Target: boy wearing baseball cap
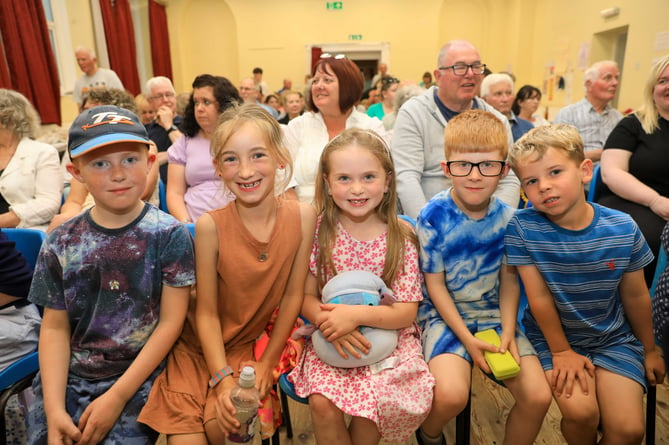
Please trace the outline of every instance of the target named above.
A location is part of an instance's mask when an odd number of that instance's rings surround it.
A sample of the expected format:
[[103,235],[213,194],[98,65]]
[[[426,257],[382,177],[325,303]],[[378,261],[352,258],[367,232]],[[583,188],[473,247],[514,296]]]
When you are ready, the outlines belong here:
[[68,150],[72,160],[67,169],[75,178],[85,184],[95,201],[95,206],[54,229],[48,236],[38,258],[28,299],[44,308],[39,344],[40,371],[33,384],[36,398],[29,411],[29,443],[95,444],[100,443],[147,444],[156,442],[157,434],[136,421],[162,361],[180,334],[188,306],[190,285],[195,282],[192,243],[187,229],[172,217],[141,200],[149,170],[156,157],[148,152],[149,140],[145,129],[133,112],[114,106],[99,106],[85,111],[76,118],[69,131]]

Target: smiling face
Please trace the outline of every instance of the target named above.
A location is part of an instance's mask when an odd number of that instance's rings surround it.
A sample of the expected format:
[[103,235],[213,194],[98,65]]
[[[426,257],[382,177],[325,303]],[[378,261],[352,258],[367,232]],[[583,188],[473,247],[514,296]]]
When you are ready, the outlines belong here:
[[235,194],[237,205],[248,206],[255,206],[268,199],[273,199],[274,193],[275,174],[277,167],[277,161],[271,156],[267,141],[258,127],[251,123],[246,122],[231,135],[214,162],[217,171],[230,191]]
[[93,150],[78,157],[68,166],[68,170],[76,179],[85,184],[88,190],[95,200],[97,211],[115,215],[121,215],[128,214],[141,203],[141,197],[145,189],[148,172],[155,159],[155,154],[149,154],[146,144],[131,142],[122,142]]
[[312,80],[311,92],[314,105],[323,113],[340,113],[339,96],[339,82],[337,77],[326,63],[318,67]]
[[570,220],[587,206],[584,194],[584,184],[590,181],[593,169],[591,160],[586,159],[579,163],[567,156],[566,152],[550,146],[540,159],[530,155],[517,163],[515,171],[528,198],[534,207],[539,211],[545,214],[547,218],[557,224],[561,225]]
[[[441,165],[445,175],[451,179],[452,183],[451,197],[462,211],[473,219],[478,219],[485,216],[492,195],[495,191],[499,182],[508,172],[508,166],[504,166],[498,176],[483,176],[478,168],[485,168],[482,164],[478,167],[472,166],[470,173],[465,176],[454,176],[452,173],[461,174],[457,171],[452,172],[444,160]],[[465,152],[456,152],[451,154],[448,161],[453,162],[481,163],[487,161],[505,161],[499,150],[491,150],[491,151],[471,153]]]
[[[471,107],[471,103],[478,90],[483,77],[481,74],[475,74],[468,68],[464,76],[456,76],[451,68],[443,70],[435,69],[435,81],[439,89],[438,96],[443,103],[450,109],[454,111],[462,111]],[[473,46],[462,43],[455,43],[445,55],[440,62],[440,67],[448,67],[457,64],[463,64],[470,65],[476,62],[481,63],[479,52]]]
[[329,194],[338,208],[340,219],[345,219],[355,222],[361,222],[366,221],[370,218],[377,218],[376,209],[382,201],[385,194],[388,190],[390,178],[384,170],[379,159],[366,148],[353,144],[333,151],[329,156],[328,162],[329,166],[329,174],[323,177],[327,184]]
[[662,72],[656,82],[653,92],[653,99],[659,112],[665,119],[669,119],[669,65]]

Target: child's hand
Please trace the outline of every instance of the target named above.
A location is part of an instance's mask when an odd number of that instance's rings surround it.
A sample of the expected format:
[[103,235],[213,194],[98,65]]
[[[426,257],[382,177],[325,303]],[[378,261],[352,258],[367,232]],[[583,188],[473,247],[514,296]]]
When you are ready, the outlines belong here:
[[661,356],[657,349],[653,349],[645,354],[644,363],[645,368],[646,372],[646,377],[648,381],[651,385],[661,384],[664,379],[666,371],[664,361]]
[[274,383],[273,372],[274,368],[262,361],[258,362],[250,360],[251,361],[246,361],[240,364],[240,368],[239,373],[246,366],[254,367],[255,375],[255,387],[258,389],[261,401],[265,398],[271,389]]
[[509,351],[516,362],[516,363],[520,364],[520,357],[516,341],[515,340],[515,332],[509,335],[503,331],[500,337],[500,345],[499,352],[502,353]]
[[462,342],[466,349],[475,365],[482,369],[485,373],[489,374],[492,372],[485,360],[484,351],[495,352],[499,352],[499,348],[496,346],[479,339],[472,335],[470,335],[467,341]]
[[350,355],[358,359],[361,358],[361,354],[368,354],[371,347],[371,343],[356,329],[353,331],[343,336],[332,342],[339,355],[346,359]]
[[354,307],[344,304],[320,304],[322,320],[318,326],[324,336],[328,341],[332,342],[340,337],[357,329],[358,326],[353,317]]
[[232,432],[237,432],[240,425],[234,416],[236,413],[231,401],[230,396],[231,391],[237,385],[235,379],[231,378],[224,378],[215,388],[217,396],[216,407],[216,419],[220,428],[224,433],[226,437]]
[[567,398],[571,396],[575,379],[579,381],[583,394],[587,395],[589,390],[586,375],[586,370],[590,377],[594,377],[595,367],[587,357],[581,355],[570,349],[552,354],[553,369],[550,384],[552,389],[557,396],[560,396],[563,392]]
[[81,439],[77,445],[99,444],[109,432],[120,416],[126,401],[119,398],[113,391],[109,390],[103,394],[88,405],[84,411],[79,421],[78,427],[82,432]]
[[48,442],[49,445],[71,445],[74,443],[79,441],[81,437],[81,432],[74,423],[72,419],[64,409],[60,412],[51,414],[47,420]]

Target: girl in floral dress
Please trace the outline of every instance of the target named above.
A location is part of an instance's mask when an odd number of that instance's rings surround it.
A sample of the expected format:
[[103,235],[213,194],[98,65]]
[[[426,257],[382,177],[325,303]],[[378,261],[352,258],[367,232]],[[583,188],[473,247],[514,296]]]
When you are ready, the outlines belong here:
[[[399,330],[398,346],[390,356],[372,365],[355,368],[338,368],[327,365],[317,357],[309,340],[306,345],[301,364],[289,376],[299,397],[308,397],[317,442],[321,444],[376,444],[381,440],[405,442],[427,416],[432,401],[434,381],[422,356],[419,329],[414,321],[421,296],[421,284],[415,235],[411,227],[397,218],[397,197],[393,163],[387,146],[377,134],[369,130],[347,129],[325,147],[320,160],[315,202],[319,216],[306,285],[302,314],[316,326],[344,357],[368,353],[373,346],[359,332],[360,325]],[[380,276],[393,292],[397,302],[389,306],[368,306],[321,304],[320,291],[326,282],[336,274],[351,270],[364,270]],[[344,420],[344,413],[352,416],[348,429]]]

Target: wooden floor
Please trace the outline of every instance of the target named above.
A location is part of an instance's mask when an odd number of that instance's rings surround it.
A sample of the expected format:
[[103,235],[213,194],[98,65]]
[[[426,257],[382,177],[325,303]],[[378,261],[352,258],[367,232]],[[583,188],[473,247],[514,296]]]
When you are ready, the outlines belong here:
[[[504,423],[513,400],[509,392],[483,376],[480,372],[476,371],[473,376],[471,445],[500,445],[503,440]],[[292,439],[286,439],[285,428],[280,428],[280,445],[312,445],[316,444],[310,419],[308,406],[289,400],[289,408],[291,413],[294,435]],[[669,445],[669,387],[666,383],[657,388],[656,445]],[[544,421],[542,429],[535,443],[543,445],[562,445],[566,443],[559,430],[560,413],[554,401]],[[447,441],[449,445],[455,444],[454,435],[454,425],[450,424],[445,429],[447,436]],[[380,445],[417,445],[413,437],[404,444],[382,441]],[[255,445],[259,445],[261,440],[256,440]]]

